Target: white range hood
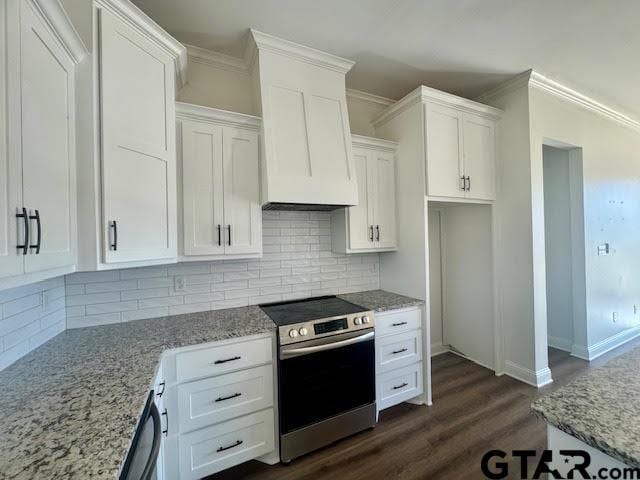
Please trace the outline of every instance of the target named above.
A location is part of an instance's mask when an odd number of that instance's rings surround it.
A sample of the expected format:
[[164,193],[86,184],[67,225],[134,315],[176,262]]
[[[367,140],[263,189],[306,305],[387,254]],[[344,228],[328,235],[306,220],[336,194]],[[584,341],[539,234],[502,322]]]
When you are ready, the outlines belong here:
[[259,32],[251,29],[246,58],[257,92],[257,106],[263,121],[263,153],[261,161],[262,197],[265,209],[329,210],[358,204],[356,176],[354,170],[345,88],[345,75],[353,65],[351,61]]

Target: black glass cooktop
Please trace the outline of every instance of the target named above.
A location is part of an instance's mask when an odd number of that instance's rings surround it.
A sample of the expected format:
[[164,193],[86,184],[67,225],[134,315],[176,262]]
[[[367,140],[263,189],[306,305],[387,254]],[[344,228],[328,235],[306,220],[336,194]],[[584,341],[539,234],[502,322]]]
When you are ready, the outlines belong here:
[[314,320],[357,313],[367,311],[362,307],[338,298],[334,296],[325,296],[301,300],[275,303],[260,305],[260,308],[279,326],[294,324]]

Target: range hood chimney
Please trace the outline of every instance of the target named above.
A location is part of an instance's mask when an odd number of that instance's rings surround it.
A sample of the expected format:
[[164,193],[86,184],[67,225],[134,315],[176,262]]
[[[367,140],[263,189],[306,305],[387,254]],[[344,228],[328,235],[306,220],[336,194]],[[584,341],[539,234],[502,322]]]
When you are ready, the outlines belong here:
[[346,101],[345,76],[353,65],[351,61],[250,29],[250,38],[245,56],[256,90],[257,107],[263,120],[263,151],[261,157],[261,186],[263,209],[278,210],[305,210],[328,211],[358,204],[358,195]]

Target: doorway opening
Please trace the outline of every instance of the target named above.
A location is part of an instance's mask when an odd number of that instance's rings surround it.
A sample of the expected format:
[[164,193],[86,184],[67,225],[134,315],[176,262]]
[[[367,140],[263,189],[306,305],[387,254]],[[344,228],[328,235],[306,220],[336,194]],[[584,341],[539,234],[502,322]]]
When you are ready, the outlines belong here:
[[547,315],[547,341],[550,356],[556,357],[569,354],[583,358],[587,346],[586,332],[584,222],[582,155],[581,148],[548,139],[543,145],[543,167],[546,293]]

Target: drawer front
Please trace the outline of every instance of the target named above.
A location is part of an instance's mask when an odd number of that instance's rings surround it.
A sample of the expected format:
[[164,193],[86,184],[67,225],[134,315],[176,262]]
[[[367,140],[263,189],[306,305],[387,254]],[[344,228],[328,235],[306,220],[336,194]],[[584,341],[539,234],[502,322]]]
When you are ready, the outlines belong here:
[[423,381],[422,362],[383,374],[377,376],[376,382],[377,398],[377,406],[378,410],[382,410],[417,396],[423,393]]
[[422,330],[414,330],[408,332],[381,338],[376,340],[376,373],[378,374],[387,372],[402,367],[407,366],[422,360]]
[[272,338],[264,338],[255,340],[208,348],[176,354],[176,375],[178,383],[189,381],[195,379],[216,376],[233,371],[245,369],[272,362]]
[[179,440],[180,474],[180,479],[199,479],[263,455],[273,450],[275,442],[274,421],[274,412],[272,408],[263,411],[242,417],[180,436]]
[[269,364],[263,366],[179,385],[178,390],[178,405],[179,427],[181,433],[190,431],[254,412],[273,406],[273,366]]
[[406,332],[407,331],[421,328],[421,308],[416,309],[376,313],[376,336],[378,337]]

